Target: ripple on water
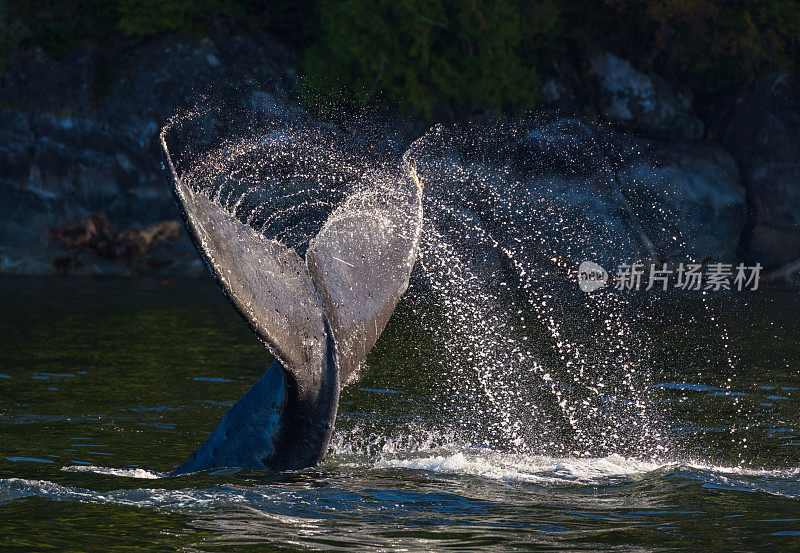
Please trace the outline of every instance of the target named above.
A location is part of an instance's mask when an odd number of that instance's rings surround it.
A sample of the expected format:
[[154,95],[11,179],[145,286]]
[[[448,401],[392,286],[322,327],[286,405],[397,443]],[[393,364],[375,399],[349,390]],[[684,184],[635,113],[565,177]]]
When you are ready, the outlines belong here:
[[[489,486],[494,482],[520,482],[555,488],[613,487],[649,480],[677,483],[696,483],[706,489],[766,493],[800,500],[800,487],[796,479],[800,469],[763,470],[627,458],[616,454],[594,458],[560,458],[544,456],[530,456],[464,448],[459,450],[427,450],[402,452],[367,461],[354,461],[351,456],[335,456],[327,476],[336,479],[339,472],[358,473],[359,477],[354,483],[384,478],[399,482],[466,476],[484,479]],[[242,481],[235,471],[216,471],[216,478],[231,478],[242,483],[224,483],[205,489],[176,489],[154,488],[124,489],[100,492],[49,481],[16,478],[0,479],[0,502],[32,496],[37,496],[62,501],[86,501],[142,507],[189,509],[203,509],[216,502],[261,508],[267,504],[288,508],[296,499],[311,504],[335,500],[326,496],[333,492],[336,502],[352,503],[343,488],[334,493],[336,486],[322,486],[329,491],[320,495],[319,488],[302,485],[293,488],[282,481],[261,485],[253,481],[252,472]],[[91,473],[129,479],[157,480],[169,477],[167,473],[138,468],[114,468],[89,465],[63,466],[62,471],[70,473]],[[420,471],[417,475],[407,475],[397,480],[386,470]],[[191,480],[170,479],[171,486]],[[341,481],[341,486],[347,489],[350,478]],[[383,501],[388,499],[382,496],[372,498]],[[19,458],[50,463],[51,461]]]

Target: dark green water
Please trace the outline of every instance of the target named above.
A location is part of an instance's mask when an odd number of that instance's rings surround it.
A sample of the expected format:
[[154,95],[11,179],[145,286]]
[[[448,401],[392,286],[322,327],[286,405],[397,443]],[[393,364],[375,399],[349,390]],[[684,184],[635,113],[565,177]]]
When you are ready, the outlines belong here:
[[[702,303],[694,297],[660,299],[647,303],[647,328],[653,343],[652,398],[669,445],[660,458],[638,458],[616,453],[599,457],[560,457],[486,449],[453,435],[444,440],[436,431],[453,415],[438,410],[433,391],[442,375],[414,343],[426,339],[413,331],[415,317],[407,302],[402,305],[373,352],[363,379],[344,391],[331,454],[320,468],[280,474],[227,471],[179,478],[158,477],[185,459],[268,364],[268,355],[209,281],[87,280],[1,277],[0,308],[0,551],[111,551],[390,550],[568,550],[573,551],[800,550],[800,346],[800,301],[794,288],[725,296]],[[735,359],[729,364],[724,342]]]

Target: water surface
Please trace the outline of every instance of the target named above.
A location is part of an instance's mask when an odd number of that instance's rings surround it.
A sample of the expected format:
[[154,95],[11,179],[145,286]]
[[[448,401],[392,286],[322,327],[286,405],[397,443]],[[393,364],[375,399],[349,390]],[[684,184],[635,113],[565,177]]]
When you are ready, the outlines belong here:
[[185,459],[216,425],[224,412],[258,377],[271,360],[211,282],[1,277],[0,316],[0,547],[3,551],[58,550],[65,551],[396,550],[600,550],[631,551],[795,549],[800,545],[800,379],[797,375],[800,301],[792,288],[712,297],[648,297],[639,306],[652,346],[648,397],[663,434],[663,448],[640,454],[630,450],[572,454],[489,446],[450,423],[456,414],[443,408],[441,380],[458,381],[435,363],[437,343],[414,327],[420,302],[403,301],[370,357],[361,381],[344,390],[331,453],[319,468],[280,474],[225,470],[174,479],[164,474]]

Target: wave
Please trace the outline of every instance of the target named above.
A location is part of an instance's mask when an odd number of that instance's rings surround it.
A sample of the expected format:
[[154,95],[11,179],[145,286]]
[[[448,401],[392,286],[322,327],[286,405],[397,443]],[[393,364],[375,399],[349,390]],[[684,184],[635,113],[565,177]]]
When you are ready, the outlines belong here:
[[166,477],[167,473],[151,471],[145,469],[135,468],[120,469],[116,468],[100,467],[89,465],[64,466],[61,470],[67,472],[73,472],[92,473],[130,478],[143,479],[158,479]]
[[[168,490],[160,486],[100,491],[44,480],[13,478],[0,479],[0,503],[33,496],[62,501],[86,502],[183,511],[202,511],[222,505],[280,511],[300,501],[310,506],[320,501],[355,501],[362,491],[350,488],[365,478],[371,482],[378,478],[389,478],[401,488],[404,482],[417,480],[453,482],[453,478],[470,480],[474,478],[487,480],[487,485],[512,483],[533,484],[539,489],[580,489],[585,487],[644,486],[659,483],[677,487],[694,484],[710,490],[725,490],[737,492],[759,492],[800,500],[800,467],[770,470],[720,466],[669,459],[639,459],[616,454],[599,457],[561,457],[500,452],[486,448],[459,444],[446,435],[419,431],[395,437],[376,436],[353,430],[340,434],[321,470],[312,468],[300,481],[310,478],[330,479],[323,499],[315,497],[321,488],[294,487],[294,477],[253,481],[251,472],[243,481],[238,471],[216,471],[207,475],[215,483],[208,487],[180,489],[180,485],[197,486],[197,479],[170,478]],[[79,465],[62,467],[64,473],[94,474],[127,479],[157,480],[167,477],[167,473],[138,468],[115,468]],[[461,486],[447,484],[455,492]]]
[[528,456],[495,452],[466,452],[458,451],[449,454],[425,455],[409,458],[384,458],[375,462],[374,468],[394,468],[413,469],[452,474],[462,474],[498,480],[543,483],[577,483],[594,484],[610,478],[636,476],[661,469],[670,465],[628,458],[615,454],[597,458],[558,458],[543,456]]

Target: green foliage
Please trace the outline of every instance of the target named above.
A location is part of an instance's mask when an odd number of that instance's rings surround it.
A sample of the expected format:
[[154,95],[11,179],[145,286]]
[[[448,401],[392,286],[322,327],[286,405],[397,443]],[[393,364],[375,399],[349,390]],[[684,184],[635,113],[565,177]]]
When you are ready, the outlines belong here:
[[797,71],[800,63],[800,0],[556,0],[532,2],[509,0],[430,0],[320,0],[320,28],[318,39],[305,54],[305,89],[310,97],[331,103],[361,106],[382,96],[422,116],[429,116],[437,106],[451,106],[469,109],[529,107],[535,102],[540,74],[547,71],[552,54],[568,55],[579,65],[589,52],[607,48],[644,70],[653,70],[674,83],[689,87],[709,105],[720,94],[773,71]]
[[268,8],[264,9],[262,20],[265,27],[272,35],[284,44],[298,50],[302,50],[306,48],[317,34],[318,8],[319,0],[270,0]]
[[6,5],[0,5],[0,69],[4,65],[9,55],[16,51],[20,44],[29,34],[29,30],[19,19],[10,17],[7,13]]
[[185,34],[199,34],[207,31],[214,18],[225,17],[232,19],[243,19],[245,12],[243,6],[234,0],[116,0],[119,17],[118,28],[128,36],[147,36],[166,31],[175,31]]
[[539,82],[537,66],[551,49],[560,30],[557,4],[550,2],[526,2],[519,0],[460,1],[456,0],[345,0],[322,0],[320,4],[320,37],[305,54],[306,90],[311,96],[361,106],[381,96],[422,116],[430,117],[434,109],[443,105],[474,109],[490,108],[494,109],[531,107],[535,101]]
[[209,32],[213,22],[221,18],[241,24],[246,22],[258,25],[263,23],[261,2],[240,0],[16,0],[12,5],[5,5],[4,13],[0,14],[0,52],[10,53],[21,45],[41,48],[54,58],[59,59],[72,49],[82,40],[106,41],[121,33],[128,36],[144,37],[171,31],[191,35],[197,35]]
[[95,40],[106,36],[113,30],[116,19],[113,3],[102,0],[17,0],[8,8],[7,20],[19,29],[24,29],[24,34],[19,39],[16,46],[24,46],[39,47],[56,59],[62,58],[80,41],[84,39]]
[[0,64],[20,48],[40,48],[59,60],[81,41],[102,42],[112,54],[120,49],[120,37],[146,37],[167,32],[196,36],[263,28],[303,53],[304,87],[307,97],[328,106],[362,106],[384,100],[425,118],[454,111],[510,110],[530,108],[535,104],[541,78],[550,70],[552,58],[567,59],[579,69],[591,52],[607,48],[642,69],[657,72],[673,83],[690,87],[710,105],[719,94],[777,69],[797,72],[800,65],[800,0],[271,0],[137,0],[0,0]]
[[701,93],[714,94],[771,71],[782,70],[796,70],[800,51],[800,0],[712,0],[606,0],[606,4],[612,8],[616,19],[635,22],[640,31],[617,48],[621,55],[645,65],[649,65],[672,81],[682,81]]

